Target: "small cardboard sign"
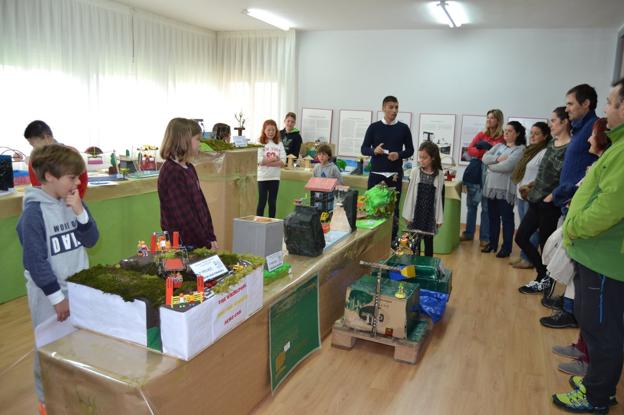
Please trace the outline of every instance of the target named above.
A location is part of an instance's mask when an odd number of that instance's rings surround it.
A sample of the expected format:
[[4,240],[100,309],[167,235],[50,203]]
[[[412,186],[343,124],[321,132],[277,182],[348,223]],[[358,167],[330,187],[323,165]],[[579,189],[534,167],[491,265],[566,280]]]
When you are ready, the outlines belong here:
[[283,251],[279,251],[266,257],[266,262],[268,271],[271,272],[283,265],[284,261],[283,260]]
[[203,276],[205,281],[213,279],[222,275],[228,272],[226,267],[218,256],[219,255],[215,255],[210,257],[189,265],[195,274]]
[[247,145],[247,138],[243,136],[232,136],[232,145],[233,143],[235,147],[246,147]]

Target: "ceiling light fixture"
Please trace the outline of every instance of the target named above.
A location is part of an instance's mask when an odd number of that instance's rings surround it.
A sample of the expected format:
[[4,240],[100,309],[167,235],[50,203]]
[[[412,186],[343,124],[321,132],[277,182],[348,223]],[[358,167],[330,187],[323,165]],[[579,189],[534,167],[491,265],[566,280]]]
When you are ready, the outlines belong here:
[[258,9],[244,9],[242,14],[244,14],[262,21],[268,24],[276,27],[287,32],[291,26],[289,22],[267,11]]
[[453,28],[457,28],[468,22],[465,10],[461,4],[455,1],[440,0],[438,1],[429,3],[431,12],[439,23],[448,24],[449,27]]
[[439,1],[438,6],[442,8],[442,9],[446,15],[450,23],[449,26],[453,28],[455,28],[459,27],[455,22],[453,18],[449,12],[446,1]]

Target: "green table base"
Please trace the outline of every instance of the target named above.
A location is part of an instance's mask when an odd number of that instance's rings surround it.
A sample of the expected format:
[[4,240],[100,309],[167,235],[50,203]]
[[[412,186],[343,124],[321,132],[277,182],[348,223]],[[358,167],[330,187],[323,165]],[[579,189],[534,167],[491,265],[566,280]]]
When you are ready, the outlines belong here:
[[[157,192],[152,192],[126,197],[88,202],[88,206],[98,225],[100,237],[96,246],[88,250],[91,265],[117,262],[121,259],[133,255],[136,250],[137,240],[149,240],[152,232],[160,229],[160,208]],[[0,263],[3,267],[3,278],[0,291],[0,303],[6,302],[26,294],[22,262],[22,249],[16,234],[17,217],[11,217],[0,220],[0,235],[3,241],[8,241],[0,252]]]
[[[459,245],[460,225],[460,199],[446,197],[444,207],[444,224],[439,230],[438,234],[434,237],[434,253],[439,254],[449,254]],[[311,172],[307,178],[302,177],[294,179],[281,178],[277,201],[277,217],[283,219],[293,211],[293,200],[306,196],[309,192],[304,189],[307,179],[311,176]],[[363,176],[360,181],[364,187],[351,187],[359,192],[359,194],[363,194],[366,190],[366,181]],[[406,183],[404,183],[402,196],[400,202],[402,212],[406,187]]]

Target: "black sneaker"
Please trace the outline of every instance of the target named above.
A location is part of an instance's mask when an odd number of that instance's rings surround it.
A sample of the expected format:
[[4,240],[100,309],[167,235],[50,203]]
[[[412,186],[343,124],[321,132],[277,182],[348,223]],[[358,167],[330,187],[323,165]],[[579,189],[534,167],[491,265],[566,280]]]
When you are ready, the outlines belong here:
[[553,328],[579,328],[578,324],[573,314],[561,310],[557,311],[552,315],[548,317],[544,317],[540,319],[540,324],[546,327]]
[[542,298],[541,303],[544,307],[554,310],[563,310],[563,296],[560,296],[556,297]]
[[555,280],[549,277],[545,277],[539,282],[542,282],[544,290],[543,291],[543,298],[551,298],[553,295],[555,288],[556,284]]
[[537,294],[542,293],[544,289],[544,285],[540,282],[533,280],[531,281],[525,285],[519,288],[519,292],[525,294]]

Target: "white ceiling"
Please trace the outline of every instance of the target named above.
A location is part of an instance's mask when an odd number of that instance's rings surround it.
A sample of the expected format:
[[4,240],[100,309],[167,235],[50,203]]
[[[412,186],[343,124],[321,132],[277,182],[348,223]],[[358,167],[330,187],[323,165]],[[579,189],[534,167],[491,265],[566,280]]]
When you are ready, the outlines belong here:
[[[242,14],[242,9],[255,8],[268,10],[290,21],[296,30],[372,30],[441,28],[430,14],[426,1],[419,0],[212,0],[116,0],[121,3],[180,21],[217,31],[252,30],[272,29],[272,27]],[[618,28],[624,25],[624,0],[461,0],[471,21],[465,28]]]

